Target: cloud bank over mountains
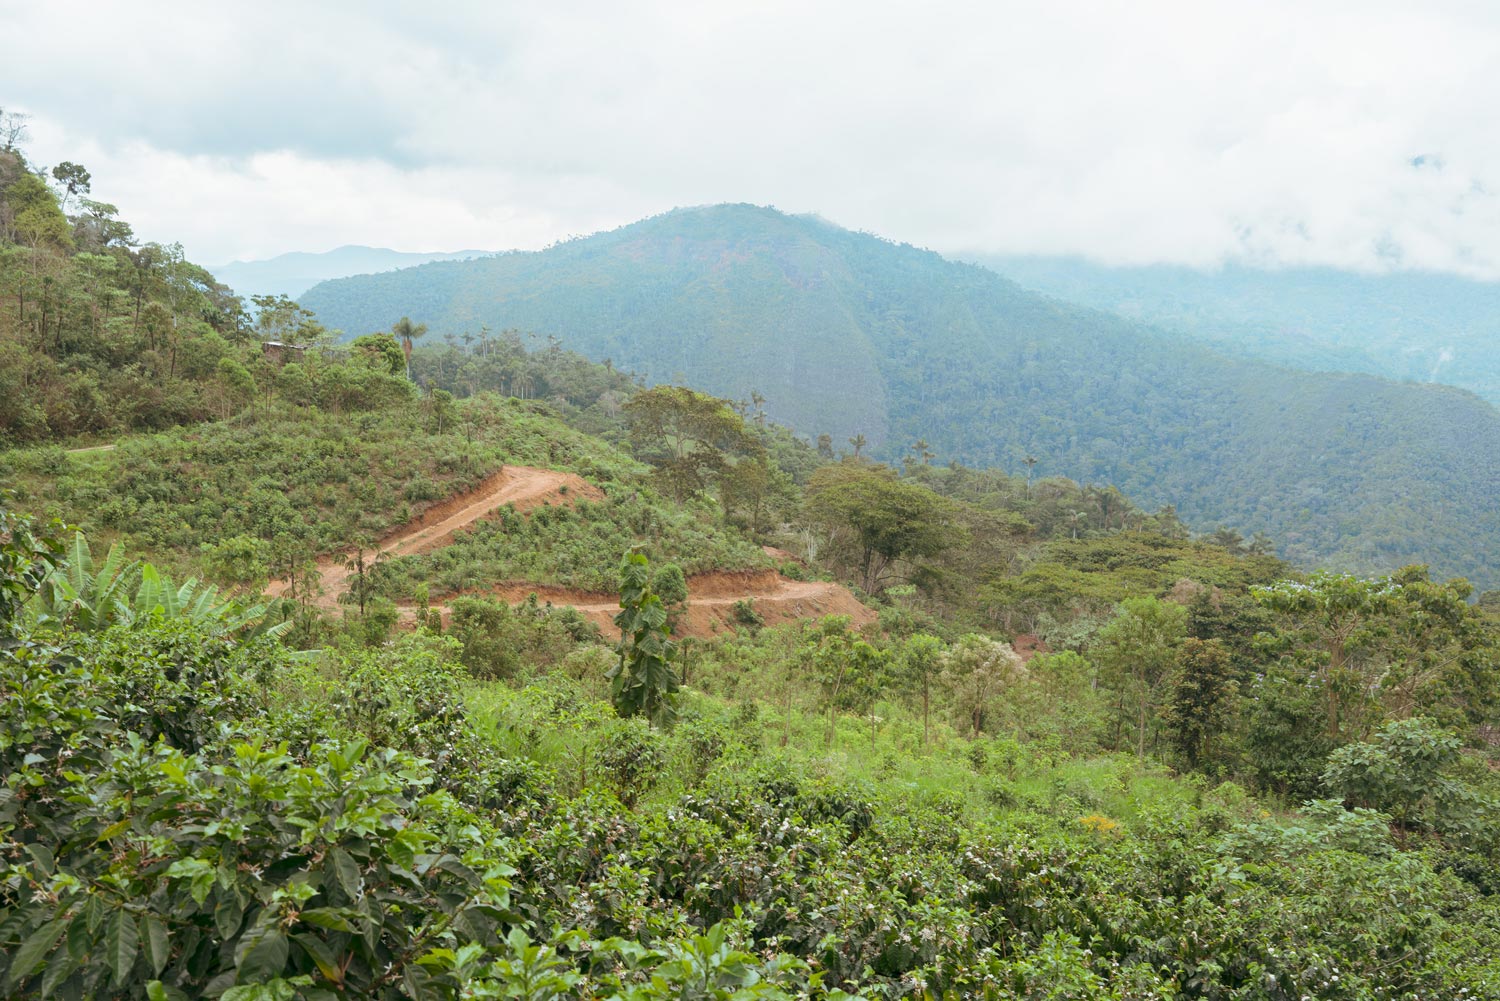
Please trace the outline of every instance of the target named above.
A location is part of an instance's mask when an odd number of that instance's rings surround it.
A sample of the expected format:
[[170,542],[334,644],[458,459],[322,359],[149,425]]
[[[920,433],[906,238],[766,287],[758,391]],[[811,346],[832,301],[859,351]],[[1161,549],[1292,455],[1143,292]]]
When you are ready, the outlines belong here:
[[1500,76],[1500,12],[1480,3],[1284,2],[1232,6],[1188,3],[1004,5],[806,4],[318,5],[271,2],[232,9],[183,3],[39,5],[0,0],[0,16],[17,39],[0,71],[0,105],[34,114],[32,156],[44,164],[72,158],[94,170],[98,196],[117,203],[145,237],[179,235],[195,258],[225,261],[359,243],[416,251],[478,246],[534,248],[677,206],[733,200],[771,204],[941,250],[1086,255],[1108,263],[1321,264],[1355,269],[1418,268],[1500,278],[1500,131],[1493,129],[1493,80]]

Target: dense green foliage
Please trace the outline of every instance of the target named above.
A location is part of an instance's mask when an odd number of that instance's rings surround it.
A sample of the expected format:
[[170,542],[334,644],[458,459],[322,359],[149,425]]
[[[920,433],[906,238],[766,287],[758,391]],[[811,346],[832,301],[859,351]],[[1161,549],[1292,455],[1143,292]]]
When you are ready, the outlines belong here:
[[45,578],[24,611],[34,620],[87,632],[100,632],[113,626],[138,627],[148,625],[158,618],[185,619],[206,634],[252,640],[262,635],[278,636],[289,628],[290,622],[271,624],[269,604],[260,603],[244,606],[240,602],[220,596],[219,588],[190,577],[177,586],[152,565],[125,561],[122,548],[116,545],[96,570],[84,533],[76,532],[65,566],[57,567]]
[[441,388],[463,398],[488,391],[522,399],[542,400],[588,422],[594,431],[617,428],[622,404],[639,387],[634,379],[607,363],[595,364],[575,353],[562,350],[555,338],[549,338],[545,345],[538,344],[536,334],[523,335],[512,329],[495,334],[482,326],[477,334],[447,335],[441,348],[430,338],[412,357],[412,375],[420,384]]
[[[1487,997],[1500,990],[1500,911],[1483,878],[1494,857],[1494,832],[1436,804],[1485,806],[1494,784],[1440,727],[1419,721],[1387,729],[1329,761],[1326,793],[1350,797],[1273,815],[1234,785],[1177,780],[1152,763],[1100,753],[1100,734],[1068,736],[1060,713],[1090,688],[1065,662],[1018,669],[1004,644],[970,636],[940,652],[939,718],[930,742],[901,704],[918,689],[899,681],[903,641],[850,635],[838,621],[748,635],[704,651],[675,729],[655,732],[610,710],[602,670],[578,677],[538,669],[507,684],[467,679],[454,641],[421,631],[380,649],[347,648],[296,661],[265,639],[241,644],[165,617],[150,625],[78,634],[62,624],[18,632],[0,656],[0,945],[0,978],[10,996],[272,999],[514,997],[716,998],[881,996],[1326,998]],[[1021,715],[1032,729],[1023,743],[1003,731]],[[36,586],[24,571],[8,576],[6,593]],[[1400,811],[1402,840],[1394,840],[1381,809]],[[787,699],[766,700],[779,675],[792,687]],[[55,548],[22,545],[45,564]]]
[[636,393],[623,407],[635,450],[652,464],[662,487],[679,500],[702,493],[712,484],[721,483],[734,474],[736,455],[744,462],[754,462],[763,448],[728,402],[685,387],[659,386]]
[[1181,600],[1191,600],[1200,592],[1222,605],[1227,590],[1230,602],[1244,598],[1251,585],[1271,583],[1288,572],[1285,564],[1271,556],[1238,555],[1206,541],[1174,538],[1150,532],[1129,531],[1050,541],[1023,553],[1011,575],[998,575],[988,582],[982,597],[987,607],[1008,627],[1045,632],[1092,615],[1104,614],[1131,595],[1167,595],[1182,585]]
[[1068,306],[1028,292],[988,271],[829,225],[746,205],[676,212],[535,254],[511,254],[324,283],[301,299],[325,322],[353,332],[383,329],[408,312],[441,335],[517,326],[560,338],[567,347],[639,372],[651,382],[680,382],[735,399],[763,393],[768,414],[809,434],[828,432],[835,443],[862,436],[873,457],[892,459],[923,438],[940,459],[1016,470],[1031,456],[1038,474],[1113,485],[1150,508],[1169,503],[1198,531],[1228,524],[1245,533],[1267,532],[1291,561],[1370,572],[1421,562],[1490,587],[1496,573],[1480,554],[1500,547],[1500,515],[1493,504],[1500,419],[1493,407],[1460,390],[1386,382],[1369,376],[1299,373],[1226,356],[1110,315]]
[[266,362],[242,301],[205,270],[185,260],[180,245],[139,244],[112,204],[89,199],[88,171],[64,171],[57,193],[35,174],[18,148],[0,150],[0,302],[0,442],[5,444],[160,427],[232,414],[276,375]]
[[896,568],[904,565],[913,568],[909,580],[918,577],[926,568],[923,562],[966,541],[963,531],[954,525],[954,509],[931,490],[898,478],[891,469],[854,462],[820,469],[808,486],[808,511],[811,519],[829,531],[831,544],[847,551],[847,560],[856,568],[862,589],[875,594],[894,581]]
[[680,686],[673,663],[675,651],[671,640],[666,606],[661,597],[652,590],[649,561],[643,554],[632,552],[627,555],[620,569],[620,612],[613,621],[621,632],[618,661],[607,674],[612,705],[622,718],[641,716],[658,726],[669,723],[676,714],[676,694]]

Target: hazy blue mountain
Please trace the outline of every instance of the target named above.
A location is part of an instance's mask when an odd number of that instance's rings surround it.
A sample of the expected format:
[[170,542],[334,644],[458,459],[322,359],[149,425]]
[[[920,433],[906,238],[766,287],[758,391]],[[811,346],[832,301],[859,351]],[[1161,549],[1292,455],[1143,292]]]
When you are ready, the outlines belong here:
[[864,434],[877,457],[900,458],[921,437],[939,457],[1017,470],[1027,454],[1040,460],[1034,472],[1114,485],[1146,504],[1175,504],[1187,522],[1204,531],[1220,524],[1272,534],[1290,559],[1364,570],[1428,561],[1437,571],[1500,584],[1492,555],[1500,551],[1500,413],[1472,393],[1449,387],[1403,384],[1360,374],[1310,374],[1226,354],[1117,316],[1029,292],[987,269],[828,224],[752,206],[733,205],[677,211],[536,253],[513,253],[323,283],[301,298],[325,323],[353,334],[387,328],[402,315],[429,324],[435,334],[514,328],[558,337],[563,345],[659,382],[677,380],[737,399],[763,393],[769,414],[807,434],[830,433],[840,448],[851,435]]
[[1445,383],[1473,390],[1494,403],[1500,403],[1500,284],[1432,273],[1358,274],[1327,269],[1258,270],[1234,265],[1207,272],[1179,266],[1108,267],[1077,258],[968,255],[968,259],[984,265],[1030,289],[1191,334],[1221,349],[1308,369],[1363,372],[1404,380]]
[[216,278],[243,296],[284,294],[294,299],[319,282],[355,275],[368,274],[415,266],[430,262],[472,259],[492,252],[473,250],[444,253],[414,253],[351,245],[322,253],[290,252],[266,260],[240,261],[208,268]]

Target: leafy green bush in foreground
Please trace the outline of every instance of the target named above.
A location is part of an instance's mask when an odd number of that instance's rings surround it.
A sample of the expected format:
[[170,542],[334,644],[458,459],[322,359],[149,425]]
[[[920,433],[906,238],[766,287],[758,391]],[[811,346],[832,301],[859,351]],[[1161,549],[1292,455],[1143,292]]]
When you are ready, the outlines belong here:
[[[705,998],[744,988],[753,996],[789,996],[774,985],[808,985],[805,966],[790,960],[764,961],[736,950],[727,936],[744,930],[726,925],[655,948],[570,934],[531,942],[536,926],[513,904],[507,848],[492,827],[435,786],[431,763],[396,750],[371,751],[364,741],[313,744],[300,756],[253,733],[256,719],[269,714],[247,677],[233,674],[220,680],[238,692],[219,698],[217,685],[182,690],[164,715],[136,713],[125,695],[167,685],[176,670],[210,671],[213,659],[245,660],[225,647],[174,661],[157,655],[173,638],[167,623],[135,658],[102,644],[73,667],[20,653],[6,659],[0,765],[7,776],[0,805],[3,857],[0,863],[0,980],[8,996],[276,999],[492,996],[550,997],[588,981],[599,991],[643,997],[679,996],[681,986],[705,979],[718,984]],[[229,722],[196,753],[176,746],[193,721],[210,728],[215,717]]]
[[[831,754],[806,760],[765,743],[780,725],[697,698],[670,732],[625,723],[562,677],[523,690],[468,680],[454,640],[418,633],[388,646],[295,661],[269,636],[243,642],[164,615],[92,633],[27,631],[10,614],[0,666],[0,993],[13,997],[434,998],[632,998],[877,997],[1347,999],[1494,997],[1500,990],[1500,906],[1479,877],[1492,852],[1482,839],[1409,850],[1392,838],[1387,815],[1325,801],[1290,819],[1263,813],[1238,790],[1193,788],[1124,758],[1039,769],[1026,748],[987,739],[925,760],[946,785],[912,785],[894,764],[877,785],[839,774]],[[40,583],[30,566],[57,558],[45,544],[0,564],[11,599]],[[1363,768],[1381,752],[1376,744],[1330,778],[1387,809]],[[820,720],[800,721],[819,745]]]

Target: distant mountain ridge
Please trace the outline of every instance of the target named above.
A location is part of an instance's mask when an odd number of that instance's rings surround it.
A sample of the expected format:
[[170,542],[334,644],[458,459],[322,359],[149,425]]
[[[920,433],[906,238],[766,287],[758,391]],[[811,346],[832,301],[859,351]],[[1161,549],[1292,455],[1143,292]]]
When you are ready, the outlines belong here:
[[830,433],[838,446],[862,433],[875,457],[898,459],[923,438],[939,458],[1017,470],[1025,456],[1037,458],[1036,473],[1113,484],[1148,505],[1172,503],[1193,527],[1266,531],[1294,561],[1376,571],[1415,562],[1500,585],[1493,554],[1500,551],[1500,412],[1471,393],[1446,387],[1407,385],[1361,375],[1311,374],[1217,353],[1189,339],[1027,291],[987,269],[828,224],[746,204],[676,211],[535,253],[513,253],[323,283],[300,299],[326,323],[352,334],[387,328],[404,314],[440,333],[512,328],[558,337],[564,346],[641,374],[650,382],[679,381],[741,400],[761,392],[769,414],[807,434]]
[[1110,267],[1078,258],[968,254],[962,257],[990,268],[1028,289],[1186,333],[1221,350],[1311,370],[1363,372],[1400,380],[1443,383],[1469,389],[1500,406],[1500,284],[1429,272],[1354,273],[1322,268],[1257,269],[1233,264],[1209,272],[1180,266]]
[[327,252],[290,252],[265,260],[239,261],[207,268],[216,278],[243,296],[284,294],[294,299],[321,281],[363,274],[368,274],[415,266],[436,261],[467,260],[493,252],[474,250],[429,253],[407,252],[353,245],[346,245]]

